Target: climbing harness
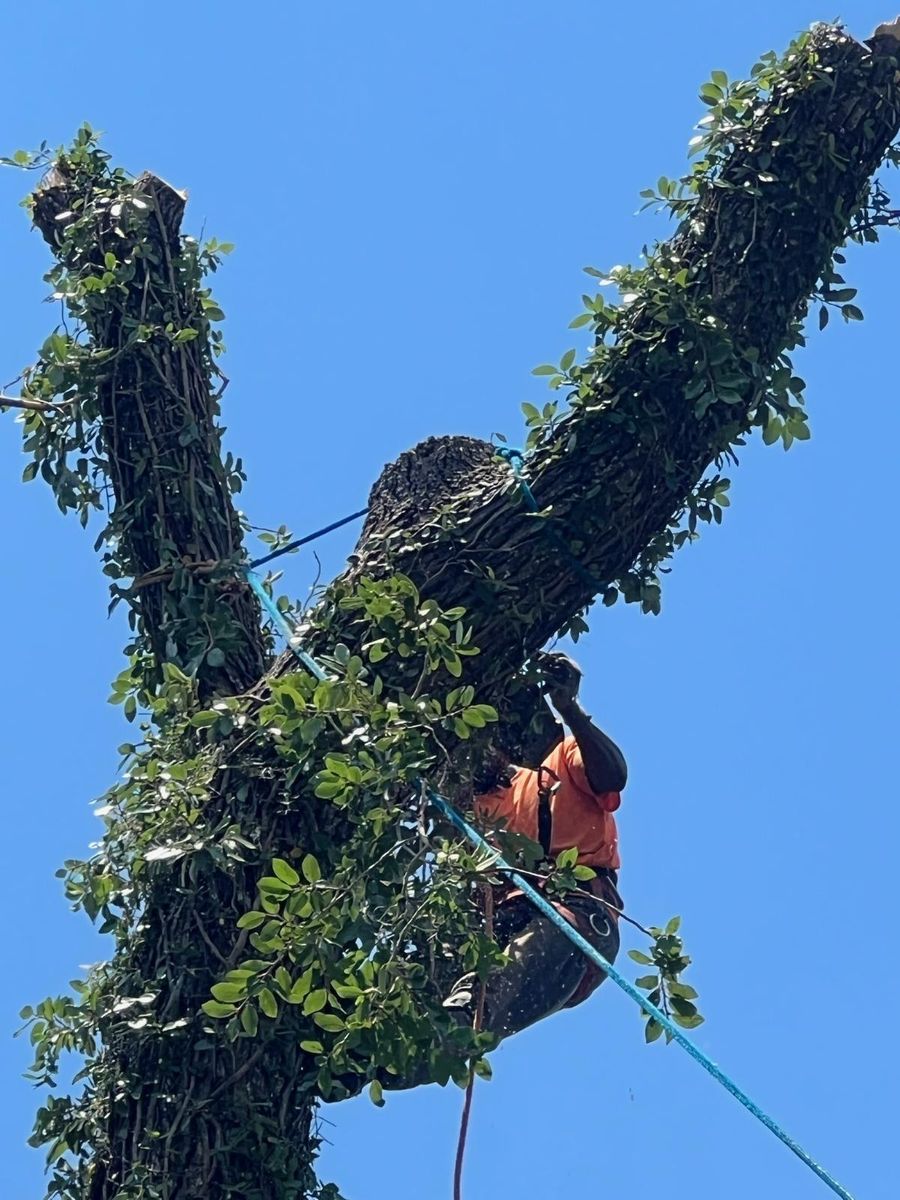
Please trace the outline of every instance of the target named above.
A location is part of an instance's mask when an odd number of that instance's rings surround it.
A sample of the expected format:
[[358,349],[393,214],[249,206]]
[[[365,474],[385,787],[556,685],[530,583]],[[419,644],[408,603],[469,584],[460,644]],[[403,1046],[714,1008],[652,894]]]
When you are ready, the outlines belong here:
[[[478,849],[492,857],[497,868],[505,873],[535,907],[557,927],[587,958],[619,987],[702,1067],[790,1150],[842,1200],[854,1200],[853,1196],[839,1183],[769,1115],[762,1109],[667,1016],[626,978],[525,878],[442,796],[422,781],[423,794],[432,805]],[[327,679],[326,673],[313,657],[299,645],[297,635],[252,568],[246,567],[244,574],[263,607],[300,662],[318,681]],[[460,1147],[464,1150],[468,1113],[464,1111],[466,1126],[461,1130]],[[461,1157],[458,1149],[457,1180],[461,1177]]]

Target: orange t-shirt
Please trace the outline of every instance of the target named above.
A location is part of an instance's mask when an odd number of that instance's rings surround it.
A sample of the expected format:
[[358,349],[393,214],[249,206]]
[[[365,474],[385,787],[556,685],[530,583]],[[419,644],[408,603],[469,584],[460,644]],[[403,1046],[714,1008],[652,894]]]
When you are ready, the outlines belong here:
[[[620,865],[616,822],[613,814],[620,804],[620,794],[616,792],[596,792],[589,783],[575,737],[568,736],[544,759],[544,765],[558,777],[560,785],[551,798],[552,828],[551,853],[554,857],[565,849],[578,847],[578,863],[597,868],[619,869]],[[475,797],[475,815],[487,820],[502,823],[505,829],[538,841],[538,770],[519,767],[515,772],[510,785]]]

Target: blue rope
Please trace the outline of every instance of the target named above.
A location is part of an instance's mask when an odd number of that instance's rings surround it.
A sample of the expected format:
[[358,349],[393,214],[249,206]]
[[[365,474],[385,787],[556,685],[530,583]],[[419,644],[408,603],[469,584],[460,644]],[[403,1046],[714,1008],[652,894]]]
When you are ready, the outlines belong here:
[[659,1009],[609,962],[524,878],[440,795],[428,789],[427,793],[430,800],[459,831],[476,847],[491,854],[497,864],[526,896],[534,906],[553,922],[578,949],[610,978],[650,1016],[660,1024],[684,1050],[724,1087],[843,1200],[853,1200],[852,1195],[836,1181],[726,1074]]
[[293,541],[278,549],[251,562],[249,567],[256,568],[315,540],[363,516],[368,512],[368,508],[364,508],[311,533]]
[[[841,1200],[854,1200],[851,1194],[834,1179],[792,1138],[659,1009],[609,962],[525,879],[466,821],[446,799],[426,786],[427,797],[461,833],[477,848],[490,854],[535,907],[553,922],[567,938],[666,1031],[679,1045],[826,1184]],[[327,675],[313,657],[297,645],[296,636],[289,623],[266,591],[260,578],[250,569],[246,569],[247,579],[265,609],[299,661],[319,680],[325,680]]]
[[265,588],[261,579],[249,566],[245,571],[245,575],[251,587],[259,599],[263,607],[279,631],[286,640],[290,648],[302,664],[317,680],[324,681],[328,676],[311,655],[310,655],[297,644],[296,634]]
[[[528,481],[524,478],[525,457],[520,450],[510,447],[496,447],[496,454],[506,461],[512,469],[520,490],[530,510],[537,515],[541,510]],[[575,555],[569,545],[542,519],[541,526],[545,535],[564,555],[574,572],[590,586],[592,595],[596,595],[605,585],[600,583],[583,565]]]

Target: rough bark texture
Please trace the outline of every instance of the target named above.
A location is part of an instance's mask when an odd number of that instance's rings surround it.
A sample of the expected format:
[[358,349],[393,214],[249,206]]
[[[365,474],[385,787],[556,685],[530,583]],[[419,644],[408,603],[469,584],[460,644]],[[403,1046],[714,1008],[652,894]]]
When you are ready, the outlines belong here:
[[[711,302],[741,346],[755,346],[764,360],[782,344],[788,322],[801,308],[825,262],[823,244],[839,244],[849,215],[897,131],[898,93],[893,64],[865,46],[826,30],[816,35],[829,81],[789,98],[794,141],[775,145],[764,115],[754,127],[755,145],[736,155],[726,178],[740,185],[752,154],[767,145],[774,175],[785,182],[757,201],[736,190],[714,190],[676,248],[686,263],[701,262]],[[471,438],[432,438],[388,465],[372,493],[370,513],[348,575],[402,569],[443,606],[465,604],[484,653],[469,673],[488,702],[494,687],[596,593],[569,564],[510,488],[510,472],[485,443]],[[531,468],[530,480],[540,505],[552,508],[551,524],[570,544],[600,585],[619,576],[671,518],[724,442],[726,429],[712,420],[698,421],[682,392],[687,379],[658,347],[645,353],[638,342],[607,383],[608,391],[640,390],[660,415],[652,441],[642,429],[614,423],[605,404],[570,417]],[[100,391],[117,505],[145,505],[129,549],[136,576],[156,569],[165,543],[189,563],[235,558],[240,532],[220,465],[216,401],[205,388],[193,343],[173,350],[164,373],[168,403],[145,405],[140,370],[126,378],[113,369]],[[243,1141],[252,1114],[267,1113],[273,1135],[285,1144],[285,1179],[309,1138],[311,1103],[302,1078],[272,1078],[267,1058],[250,1042],[217,1047],[198,1034],[185,1047],[185,1062],[172,1077],[160,1078],[155,1061],[138,1064],[149,1085],[145,1095],[109,1103],[109,1136],[115,1155],[95,1174],[95,1200],[111,1200],[129,1169],[137,1134],[166,1107],[164,1122],[193,1147],[185,1172],[168,1183],[170,1200],[232,1194],[242,1179],[275,1196],[277,1180],[253,1180],[253,1145]],[[161,890],[135,963],[146,979],[165,971],[166,938],[191,940],[182,914],[184,893],[201,889],[200,901],[189,906],[196,960],[185,977],[168,981],[168,1018],[195,1012],[231,947],[232,915],[252,907],[254,881],[210,875]],[[260,678],[267,665],[256,605],[249,592],[239,587],[229,594],[246,640],[227,654],[230,673],[217,687],[241,692]],[[148,175],[140,185],[158,207],[161,262],[148,269],[148,288],[170,260],[183,205],[172,201],[172,189]],[[835,153],[818,178],[804,180],[798,202],[785,213],[782,188],[798,189],[793,163],[831,138]],[[166,633],[155,588],[142,591],[141,621],[164,661]],[[192,1078],[211,1103],[187,1131],[177,1127],[184,1078]],[[135,497],[130,464],[150,443],[159,467],[152,494]],[[54,240],[54,217],[66,207],[65,179],[47,189],[35,218],[50,241]],[[190,487],[200,519],[195,526],[168,521],[169,490]],[[212,1149],[234,1144],[231,1179],[211,1176]],[[118,345],[120,330],[100,327],[91,330],[99,345]],[[167,1145],[144,1165],[152,1173],[166,1170]],[[198,435],[186,448],[178,438],[187,427]],[[271,799],[262,783],[256,803],[264,807]],[[131,1053],[127,1041],[112,1049],[125,1059]],[[639,332],[644,314],[636,307],[632,325]],[[221,600],[221,581],[209,582]]]
[[[649,442],[643,430],[616,425],[603,405],[564,422],[549,450],[530,465],[529,480],[540,506],[551,510],[550,526],[566,539],[599,586],[592,591],[509,488],[509,467],[489,454],[487,445],[468,438],[428,439],[386,468],[371,495],[372,511],[352,561],[351,575],[365,571],[377,574],[395,562],[442,605],[465,604],[475,624],[475,643],[490,648],[489,660],[473,665],[499,680],[545,642],[564,620],[630,567],[643,548],[666,526],[690,489],[727,442],[724,432],[747,414],[731,410],[727,426],[697,419],[681,389],[691,376],[688,363],[680,380],[663,350],[637,348],[609,381],[609,391],[639,390],[665,417]],[[889,54],[898,46],[892,34],[873,41],[874,49],[824,27],[814,35],[821,57],[823,85],[789,97],[791,141],[784,138],[784,118],[772,129],[764,117],[755,125],[753,142],[735,156],[723,179],[736,190],[714,189],[675,248],[686,264],[702,263],[713,311],[725,321],[739,347],[757,347],[762,361],[768,361],[783,342],[789,320],[800,312],[827,260],[824,248],[840,244],[850,215],[898,129],[898,88]],[[779,180],[761,200],[739,190],[762,150],[771,154],[769,173]],[[795,163],[815,156],[818,147],[822,171],[798,186]],[[441,528],[441,511],[464,516],[457,528]],[[820,153],[832,138],[835,162]],[[865,64],[866,90],[860,91],[859,63]],[[636,305],[633,327],[639,331],[643,317]],[[495,573],[495,584],[485,585],[485,568]],[[422,502],[424,519],[416,521],[415,504]],[[785,195],[796,193],[785,212]]]
[[[98,376],[96,387],[115,505],[134,510],[126,552],[129,569],[141,588],[140,621],[159,663],[176,656],[167,642],[177,635],[165,615],[164,588],[184,588],[189,577],[198,582],[206,571],[211,604],[230,606],[243,641],[229,645],[224,666],[207,681],[211,690],[227,694],[242,692],[260,678],[267,663],[258,602],[245,585],[223,586],[222,573],[208,568],[239,560],[243,536],[222,465],[219,397],[208,389],[210,344],[206,335],[178,346],[159,334],[147,342],[146,353],[118,353],[139,324],[152,325],[162,309],[178,329],[196,317],[196,281],[184,277],[178,266],[185,196],[154,175],[147,172],[137,179],[132,193],[152,209],[146,235],[150,250],[136,260],[136,277],[127,291],[125,309],[109,306],[87,323],[94,345],[115,352]],[[74,200],[64,168],[51,171],[37,194],[33,221],[53,247]],[[97,229],[96,260],[99,272],[107,249],[123,258],[127,252],[115,230],[118,218],[110,212]],[[155,583],[161,565],[173,557],[185,565],[184,578],[173,578],[171,571]]]

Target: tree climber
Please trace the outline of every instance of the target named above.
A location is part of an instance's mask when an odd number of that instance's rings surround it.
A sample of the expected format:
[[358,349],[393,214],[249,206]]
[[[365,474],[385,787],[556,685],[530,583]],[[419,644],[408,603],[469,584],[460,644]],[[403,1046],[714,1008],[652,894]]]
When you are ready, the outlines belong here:
[[[553,904],[608,961],[614,961],[619,948],[618,914],[623,905],[616,886],[619,861],[615,813],[628,776],[620,748],[596,726],[577,701],[581,670],[563,654],[543,654],[533,660],[543,679],[543,690],[572,734],[568,737],[542,698],[535,709],[498,731],[473,780],[475,813],[489,834],[517,835],[539,845],[546,861],[573,847],[578,849],[577,864],[592,868],[596,876]],[[500,1040],[560,1010],[583,1002],[606,978],[519,890],[509,885],[496,888],[492,934],[509,961],[488,972],[482,1026]],[[473,972],[459,979],[442,1004],[460,1024],[473,1024],[482,985]],[[402,1077],[381,1071],[378,1077],[387,1090],[415,1087],[429,1078],[425,1062]],[[537,768],[517,766],[514,760],[538,762]]]
[[[611,962],[619,949],[618,912],[623,906],[616,886],[619,861],[615,813],[628,776],[624,757],[615,743],[595,725],[577,700],[582,671],[563,654],[544,654],[536,664],[544,678],[546,694],[571,734],[565,738],[558,722],[549,723],[539,714],[536,723],[544,735],[537,769],[515,766],[510,755],[495,744],[474,781],[476,815],[484,822],[539,843],[547,860],[574,846],[578,851],[577,863],[592,868],[597,874],[554,906]],[[483,1027],[502,1039],[561,1009],[583,1002],[606,978],[571,942],[514,887],[499,888],[493,924],[495,940],[504,947],[508,962],[488,973]],[[460,978],[443,1005],[469,1023],[473,1018],[480,986],[474,974]]]

